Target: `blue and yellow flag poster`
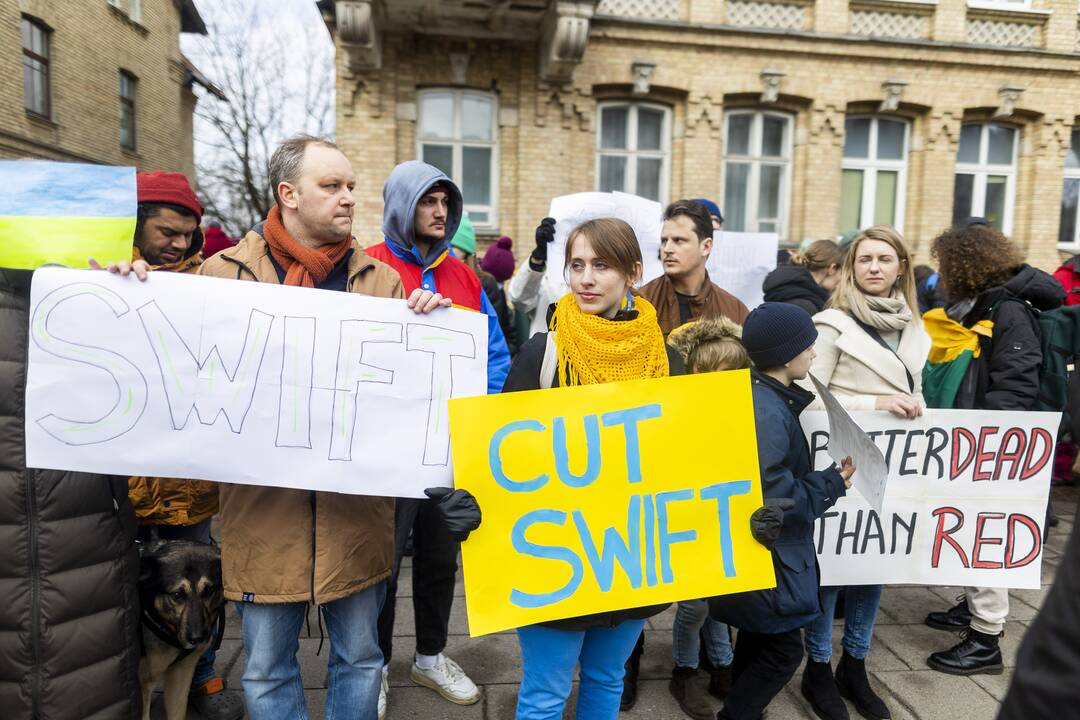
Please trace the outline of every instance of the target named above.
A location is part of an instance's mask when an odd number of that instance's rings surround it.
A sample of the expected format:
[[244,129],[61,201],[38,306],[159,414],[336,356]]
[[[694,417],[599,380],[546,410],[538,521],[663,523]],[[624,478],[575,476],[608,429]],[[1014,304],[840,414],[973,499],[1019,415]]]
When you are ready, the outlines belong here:
[[76,268],[86,268],[92,257],[102,264],[131,259],[133,238],[136,221],[137,194],[134,168],[38,161],[0,161],[0,268],[35,269],[47,264],[58,264]]

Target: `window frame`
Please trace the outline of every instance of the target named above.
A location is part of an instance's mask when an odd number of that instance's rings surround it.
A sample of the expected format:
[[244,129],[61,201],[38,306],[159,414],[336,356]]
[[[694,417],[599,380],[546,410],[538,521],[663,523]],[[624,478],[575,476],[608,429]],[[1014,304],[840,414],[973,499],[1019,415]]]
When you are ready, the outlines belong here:
[[[845,121],[867,119],[871,121],[868,139],[868,158],[850,158],[842,154],[841,171],[858,170],[863,172],[862,195],[860,202],[860,230],[874,225],[877,177],[878,171],[897,172],[897,197],[895,201],[895,219],[892,226],[903,235],[905,222],[908,161],[910,153],[911,121],[907,118],[892,115],[859,113],[845,117]],[[902,123],[904,127],[904,134],[901,160],[890,160],[877,158],[879,120]]]
[[[666,206],[670,201],[673,110],[670,106],[655,102],[626,100],[608,100],[597,103],[594,168],[594,188],[600,192],[602,158],[607,157],[621,157],[627,159],[627,168],[622,192],[641,197],[637,191],[637,158],[661,159],[659,186],[659,197],[655,200]],[[624,108],[628,110],[626,130],[628,147],[624,149],[602,148],[603,111],[609,108]],[[637,149],[638,135],[638,116],[639,108],[658,111],[662,114],[660,150],[641,150]]]
[[[790,228],[791,196],[793,169],[793,155],[796,114],[789,112],[758,108],[726,110],[723,120],[723,145],[721,161],[721,178],[720,197],[726,205],[727,167],[729,162],[749,163],[750,167],[748,178],[747,205],[745,212],[748,226],[740,232],[767,232],[759,229],[758,207],[760,192],[760,177],[762,165],[779,166],[783,167],[783,174],[776,232],[781,242],[785,242],[789,236]],[[785,122],[783,155],[779,158],[760,155],[764,122],[765,117],[782,118]],[[749,139],[750,155],[736,155],[729,152],[729,118],[740,115],[753,115]]]
[[[36,118],[51,120],[53,111],[51,99],[51,70],[52,30],[48,25],[34,17],[23,14],[20,21],[20,28],[21,58],[24,75],[23,87],[24,91],[24,108],[25,112]],[[45,82],[43,103],[45,112],[40,112],[36,109],[30,107],[27,93],[26,82],[27,58],[43,65]],[[29,26],[32,33],[36,31],[40,32],[44,43],[45,55],[43,56],[26,47],[22,42],[22,30],[25,25]]]
[[[955,185],[957,175],[974,175],[970,216],[985,217],[986,208],[985,204],[987,183],[987,176],[1006,176],[1006,193],[1001,232],[1007,236],[1012,234],[1015,212],[1016,190],[1019,148],[1022,140],[1020,128],[1014,125],[986,120],[964,122],[960,128],[976,125],[980,126],[979,160],[973,164],[959,161],[960,141],[957,141],[953,182],[954,193],[953,204],[953,216],[956,208]],[[989,129],[993,126],[1005,128],[1013,131],[1012,157],[1009,165],[990,164],[986,161],[989,151]]]
[[[452,158],[451,178],[459,188],[463,188],[463,147],[491,148],[490,173],[491,194],[488,205],[466,204],[462,208],[469,213],[475,230],[482,232],[495,232],[499,226],[500,137],[499,112],[499,97],[497,93],[469,88],[433,87],[417,91],[416,146],[416,157],[422,161],[424,144],[451,146]],[[423,133],[424,102],[427,97],[451,95],[454,116],[452,138],[424,138]],[[464,99],[468,96],[481,97],[491,102],[491,141],[462,139],[462,130]],[[482,222],[477,221],[471,211],[487,211],[489,220]]]
[[1021,0],[1021,2],[1010,2],[1007,0],[967,0],[966,4],[968,8],[978,10],[988,10],[1007,11],[1011,10],[1022,11],[1030,11],[1033,7],[1032,0]]
[[[129,71],[120,68],[118,72],[118,97],[120,105],[120,146],[122,150],[135,153],[138,147],[137,95],[138,91],[138,77]],[[125,109],[130,109],[131,126],[130,131],[131,138],[130,144],[125,144],[123,134],[124,127],[123,122]],[[124,96],[124,83],[125,79],[131,89],[131,97]]]
[[[1078,201],[1077,206],[1073,211],[1074,215],[1074,228],[1073,237],[1071,242],[1058,242],[1056,247],[1060,250],[1075,253],[1080,252],[1080,201]],[[1071,179],[1080,182],[1080,164],[1076,167],[1070,167],[1066,164],[1064,168],[1064,172],[1062,186],[1062,200],[1064,200],[1064,187],[1066,182]],[[1080,126],[1075,126],[1070,133],[1070,152],[1073,145],[1073,137],[1080,139]],[[1080,150],[1080,142],[1076,142],[1076,146]]]

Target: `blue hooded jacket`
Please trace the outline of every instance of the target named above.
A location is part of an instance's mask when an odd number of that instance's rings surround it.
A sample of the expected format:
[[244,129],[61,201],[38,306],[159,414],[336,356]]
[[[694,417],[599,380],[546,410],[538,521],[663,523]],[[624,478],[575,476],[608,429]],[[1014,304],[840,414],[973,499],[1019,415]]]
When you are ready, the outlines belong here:
[[[449,253],[450,244],[462,220],[463,202],[460,190],[441,170],[420,161],[409,161],[395,166],[384,187],[384,242],[367,249],[367,254],[390,265],[399,273],[407,295],[417,288],[441,293],[457,306],[482,312],[488,317],[488,392],[492,394],[500,392],[510,365],[509,350],[494,307],[482,289],[479,278],[470,268]],[[415,224],[416,208],[421,198],[436,185],[448,192],[448,210],[444,237],[433,244],[425,255],[415,246]]]

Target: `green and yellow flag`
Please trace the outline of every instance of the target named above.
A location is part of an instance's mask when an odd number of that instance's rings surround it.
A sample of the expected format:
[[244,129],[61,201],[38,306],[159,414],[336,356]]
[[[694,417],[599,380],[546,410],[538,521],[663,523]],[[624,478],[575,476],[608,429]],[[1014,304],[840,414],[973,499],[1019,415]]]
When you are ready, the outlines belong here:
[[989,320],[981,320],[969,328],[949,318],[943,309],[935,308],[923,315],[924,326],[932,341],[932,346],[923,371],[923,395],[928,408],[952,408],[961,383],[972,360],[981,354],[980,337],[991,338],[994,323]]

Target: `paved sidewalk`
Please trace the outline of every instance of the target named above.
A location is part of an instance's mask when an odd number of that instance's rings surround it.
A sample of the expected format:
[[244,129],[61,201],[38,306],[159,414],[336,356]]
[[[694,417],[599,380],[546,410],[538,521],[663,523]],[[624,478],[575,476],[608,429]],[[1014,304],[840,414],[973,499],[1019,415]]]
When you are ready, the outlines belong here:
[[[928,653],[950,647],[956,636],[925,627],[923,619],[928,611],[945,609],[953,604],[959,589],[900,586],[886,588],[877,622],[873,648],[868,661],[872,682],[888,703],[896,720],[992,720],[1008,686],[1019,643],[1041,604],[1072,529],[1080,490],[1072,486],[1053,490],[1054,508],[1061,520],[1046,544],[1042,573],[1043,589],[1011,591],[1011,612],[1002,645],[1007,671],[998,676],[953,677],[929,670],[924,663]],[[414,633],[411,573],[404,569],[399,590],[395,650],[390,675],[391,692],[387,720],[422,718],[426,720],[509,720],[513,718],[520,668],[516,637],[511,631],[472,640],[468,636],[463,587],[459,577],[447,651],[483,689],[482,701],[468,708],[452,705],[428,689],[414,685],[409,679]],[[674,614],[673,608],[647,622],[645,655],[642,662],[639,700],[631,712],[620,714],[620,720],[678,720],[685,717],[666,689],[671,670],[671,626]],[[305,629],[300,640],[300,659],[311,719],[322,719],[325,696],[327,645],[318,657],[318,627],[312,612],[309,632]],[[230,691],[240,691],[243,662],[239,622],[232,610],[217,663],[220,671],[227,675]],[[768,709],[769,720],[796,720],[814,717],[798,691],[798,675]],[[841,627],[839,622],[834,637],[838,658]],[[153,717],[164,718],[158,703]],[[851,706],[851,718],[859,718]]]

